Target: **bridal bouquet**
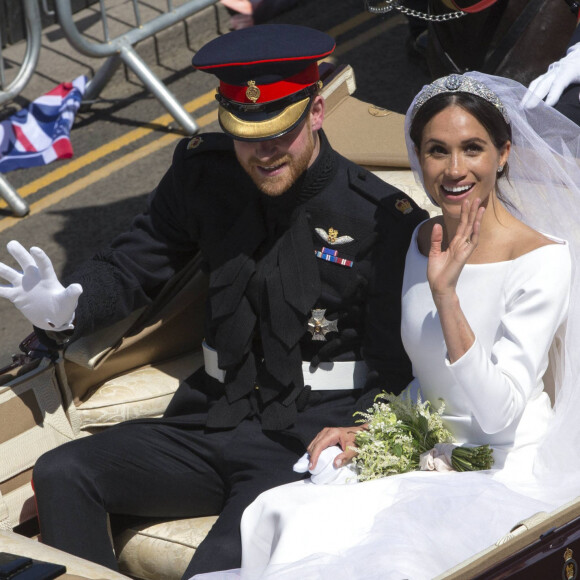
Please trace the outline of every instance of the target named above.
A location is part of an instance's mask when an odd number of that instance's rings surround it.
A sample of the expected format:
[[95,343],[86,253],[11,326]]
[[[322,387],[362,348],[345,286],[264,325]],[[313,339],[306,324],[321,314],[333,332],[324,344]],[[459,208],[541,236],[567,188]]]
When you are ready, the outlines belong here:
[[[443,402],[436,411],[428,401],[413,401],[408,397],[398,397],[391,394],[384,393],[377,396],[372,407],[365,412],[356,412],[362,417],[356,422],[368,424],[367,428],[358,432],[356,436],[357,454],[353,461],[358,473],[358,481],[364,481],[419,469],[422,455],[442,444],[451,444],[454,436],[444,427],[441,416],[444,410]],[[457,471],[467,471],[489,469],[493,464],[492,451],[488,445],[476,447],[452,446],[451,461],[452,468]]]

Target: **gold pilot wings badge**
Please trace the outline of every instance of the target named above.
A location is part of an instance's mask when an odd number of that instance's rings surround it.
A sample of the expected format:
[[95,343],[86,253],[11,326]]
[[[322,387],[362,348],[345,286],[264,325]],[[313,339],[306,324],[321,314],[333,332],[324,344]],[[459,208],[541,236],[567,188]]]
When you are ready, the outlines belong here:
[[355,241],[351,236],[345,235],[339,236],[338,231],[331,227],[330,226],[328,232],[322,228],[315,228],[316,233],[324,240],[324,242],[330,245],[341,245]]

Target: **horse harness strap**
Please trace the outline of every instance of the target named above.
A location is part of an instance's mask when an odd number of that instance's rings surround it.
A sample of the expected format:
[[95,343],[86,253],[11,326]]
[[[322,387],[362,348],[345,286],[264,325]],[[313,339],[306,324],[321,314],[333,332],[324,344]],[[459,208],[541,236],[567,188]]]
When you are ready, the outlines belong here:
[[518,39],[535,17],[545,0],[530,0],[510,27],[497,47],[485,61],[482,72],[493,74],[516,43]]
[[[467,7],[461,7],[457,4],[456,0],[448,0],[452,6],[456,9],[466,13],[476,13],[486,9],[497,2],[497,0],[480,0],[471,6]],[[441,0],[445,3],[445,0]]]

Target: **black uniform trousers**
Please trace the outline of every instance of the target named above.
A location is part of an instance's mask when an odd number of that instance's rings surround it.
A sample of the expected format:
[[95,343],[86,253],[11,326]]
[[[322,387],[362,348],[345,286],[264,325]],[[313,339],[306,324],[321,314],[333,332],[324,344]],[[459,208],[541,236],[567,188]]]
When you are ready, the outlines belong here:
[[116,570],[117,565],[108,534],[107,514],[128,514],[132,516],[174,518],[222,514],[198,549],[183,576],[187,578],[199,573],[236,568],[241,565],[240,519],[244,510],[261,492],[278,485],[304,478],[304,474],[293,473],[292,466],[304,452],[304,447],[297,439],[275,432],[262,432],[259,419],[246,419],[234,429],[210,432],[202,427],[163,420],[134,421],[121,424],[93,436],[73,441],[43,455],[36,464],[33,477],[39,508],[39,517],[42,540],[52,546]]

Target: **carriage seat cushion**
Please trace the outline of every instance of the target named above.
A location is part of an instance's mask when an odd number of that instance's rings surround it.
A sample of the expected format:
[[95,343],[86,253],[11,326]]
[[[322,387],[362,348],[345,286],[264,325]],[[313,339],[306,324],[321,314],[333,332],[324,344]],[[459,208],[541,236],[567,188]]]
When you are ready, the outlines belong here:
[[138,525],[131,526],[115,536],[114,543],[120,570],[131,577],[152,580],[176,579],[181,578],[196,550],[211,528],[216,520],[217,516],[204,517],[173,520],[158,520]]
[[75,408],[80,421],[80,430],[85,433],[93,433],[101,428],[114,425],[130,419],[158,417],[162,415],[179,384],[194,373],[203,363],[203,356],[199,350],[153,365],[147,365],[108,380],[97,388],[90,391]]

